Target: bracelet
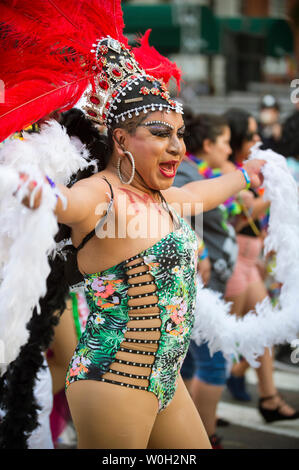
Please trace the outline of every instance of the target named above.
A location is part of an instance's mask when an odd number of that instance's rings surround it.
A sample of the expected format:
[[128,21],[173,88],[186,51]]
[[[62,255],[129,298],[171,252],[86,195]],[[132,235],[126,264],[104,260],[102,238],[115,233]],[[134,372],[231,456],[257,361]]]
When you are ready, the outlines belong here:
[[251,185],[250,177],[249,176],[247,171],[242,167],[238,168],[238,170],[239,170],[243,173],[246,183],[246,189],[249,189]]
[[198,252],[201,253],[205,247],[205,243],[204,243],[203,239],[200,238],[199,240],[198,247]]
[[199,257],[199,261],[202,261],[208,257],[208,250],[205,246]]
[[48,182],[52,188],[55,188],[56,186],[55,182],[49,177],[47,175],[45,176]]
[[[49,176],[45,175],[45,177],[47,181],[53,190],[54,189],[56,188],[56,184],[55,183]],[[59,197],[59,196],[56,192],[55,195],[57,200]]]

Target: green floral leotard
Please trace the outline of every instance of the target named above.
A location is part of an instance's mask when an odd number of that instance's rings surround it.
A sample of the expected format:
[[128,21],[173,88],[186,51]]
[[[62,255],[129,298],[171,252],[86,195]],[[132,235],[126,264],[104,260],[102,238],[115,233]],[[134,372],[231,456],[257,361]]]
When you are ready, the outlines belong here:
[[[77,380],[86,379],[96,380],[148,391],[155,394],[159,403],[159,410],[163,409],[169,404],[175,393],[180,369],[188,348],[194,319],[196,284],[197,252],[198,241],[195,234],[188,224],[180,217],[180,228],[170,233],[152,246],[133,257],[99,273],[84,275],[85,295],[90,311],[86,326],[72,359],[67,373],[66,386]],[[132,349],[121,346],[123,342],[128,342],[125,336],[127,331],[148,331],[155,330],[160,332],[160,337],[157,341],[131,339]],[[154,293],[159,298],[155,304],[148,304],[146,300],[148,294],[128,296],[128,288],[153,283],[157,289]],[[118,363],[149,368],[151,373],[147,376],[117,372],[111,367]],[[115,358],[118,351],[133,354],[154,356],[154,362],[150,364],[128,360],[122,360]],[[152,281],[148,282],[138,283],[138,276],[145,273],[130,275],[130,270],[141,264],[147,266],[148,271],[152,276]],[[148,321],[156,318],[160,319],[160,326],[155,328],[129,328],[130,321]],[[148,379],[148,387],[127,384],[122,377],[128,377]],[[133,348],[139,343],[157,343],[158,347],[156,351],[139,351]],[[137,307],[128,306],[129,298],[144,298],[144,305]],[[159,313],[147,315],[142,310],[154,306],[159,308]],[[115,380],[104,379],[103,375],[109,371],[117,374]],[[138,264],[131,264],[139,259]],[[129,283],[132,279],[135,284]]]

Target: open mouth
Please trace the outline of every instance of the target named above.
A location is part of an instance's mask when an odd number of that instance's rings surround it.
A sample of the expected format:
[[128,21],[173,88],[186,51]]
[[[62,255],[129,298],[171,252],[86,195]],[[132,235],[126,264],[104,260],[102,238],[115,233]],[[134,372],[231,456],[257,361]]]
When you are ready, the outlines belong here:
[[173,178],[175,176],[178,162],[176,161],[167,161],[169,162],[164,162],[160,164],[159,165],[159,169],[162,175],[169,178]]

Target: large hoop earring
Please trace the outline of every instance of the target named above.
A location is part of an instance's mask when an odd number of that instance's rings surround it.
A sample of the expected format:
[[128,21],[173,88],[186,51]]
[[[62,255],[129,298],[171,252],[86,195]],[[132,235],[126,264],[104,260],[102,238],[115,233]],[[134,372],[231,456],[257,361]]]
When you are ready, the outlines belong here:
[[129,180],[125,181],[121,173],[121,157],[119,157],[117,164],[117,170],[118,176],[120,180],[123,184],[130,184],[133,180],[135,173],[135,162],[132,153],[128,151],[124,151],[124,155],[129,157],[132,167],[132,171]]

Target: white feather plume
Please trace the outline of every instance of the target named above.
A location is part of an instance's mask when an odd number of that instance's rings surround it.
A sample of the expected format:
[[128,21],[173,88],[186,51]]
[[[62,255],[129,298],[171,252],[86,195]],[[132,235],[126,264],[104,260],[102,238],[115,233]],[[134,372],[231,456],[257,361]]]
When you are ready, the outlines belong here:
[[26,140],[13,139],[5,142],[4,146],[0,149],[0,163],[10,166],[21,171],[35,167],[39,169],[41,173],[48,175],[56,184],[60,183],[65,185],[70,181],[71,175],[91,165],[96,166],[95,161],[88,162],[89,153],[87,149],[77,137],[69,137],[65,129],[56,120],[52,120],[45,123],[42,127],[40,133],[26,134]]
[[[21,346],[26,343],[28,336],[26,325],[30,319],[34,307],[38,307],[39,299],[46,294],[46,280],[50,272],[48,257],[55,248],[54,237],[58,230],[58,226],[54,210],[56,203],[57,188],[53,190],[44,178],[45,173],[57,183],[67,184],[72,174],[94,163],[87,161],[88,152],[79,139],[70,139],[65,130],[55,121],[51,121],[44,126],[39,134],[28,134],[25,141],[17,140],[6,141],[0,151],[0,212],[1,216],[0,231],[0,339],[4,356],[1,360],[1,373],[5,372],[8,365],[18,356]],[[43,193],[41,204],[39,208],[35,210],[28,209],[21,202],[26,193],[27,189],[25,184],[16,192],[20,182],[19,171],[28,174],[31,180],[36,180],[42,189]]]

